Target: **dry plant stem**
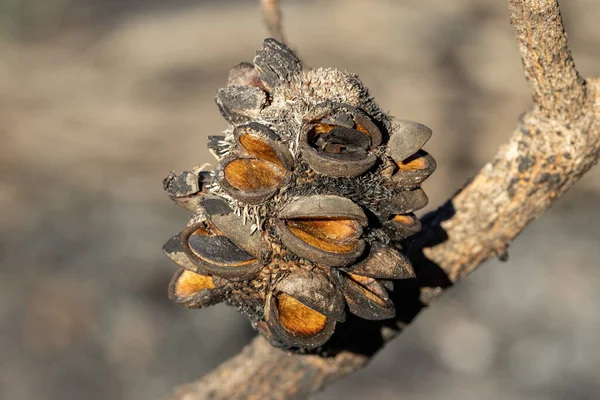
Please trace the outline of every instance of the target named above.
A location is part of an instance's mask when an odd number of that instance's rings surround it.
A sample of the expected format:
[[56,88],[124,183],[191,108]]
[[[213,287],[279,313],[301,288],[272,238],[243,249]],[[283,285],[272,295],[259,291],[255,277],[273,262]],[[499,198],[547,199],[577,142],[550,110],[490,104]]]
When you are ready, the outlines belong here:
[[524,66],[524,71],[527,79],[531,86],[534,102],[539,113],[543,116],[561,122],[567,122],[580,117],[585,110],[586,92],[585,82],[576,69],[575,64],[568,46],[567,37],[564,31],[557,1],[539,0],[510,0],[509,5],[510,17],[513,24]]
[[492,162],[488,163],[470,183],[451,200],[454,211],[453,217],[441,223],[441,227],[448,233],[449,240],[423,251],[428,259],[441,265],[453,282],[464,276],[493,254],[504,255],[508,245],[528,224],[539,216],[597,162],[600,139],[598,80],[585,81],[579,75],[568,47],[557,1],[549,0],[509,0],[509,7],[511,18],[519,44],[526,77],[533,91],[534,110],[523,115],[520,124],[507,144],[501,147]]
[[286,43],[282,27],[282,15],[279,0],[261,0],[261,8],[263,16],[263,19],[266,25],[270,35],[275,39],[283,43]]
[[[377,343],[368,350],[362,351],[364,336],[354,335],[354,345],[343,348],[333,357],[294,355],[272,348],[261,338],[257,338],[240,353],[200,380],[180,387],[171,399],[302,399],[367,364],[371,356],[398,333],[425,306],[447,287],[465,276],[495,254],[504,259],[510,242],[531,222],[545,211],[597,162],[600,150],[600,81],[593,79],[586,81],[579,76],[567,44],[557,0],[509,0],[509,10],[519,44],[526,76],[533,92],[534,109],[524,115],[508,143],[501,147],[493,159],[447,203],[423,219],[423,232],[411,243],[410,252],[416,268],[421,302],[399,316],[395,326],[381,324]],[[445,276],[445,284],[436,276],[441,272]]]

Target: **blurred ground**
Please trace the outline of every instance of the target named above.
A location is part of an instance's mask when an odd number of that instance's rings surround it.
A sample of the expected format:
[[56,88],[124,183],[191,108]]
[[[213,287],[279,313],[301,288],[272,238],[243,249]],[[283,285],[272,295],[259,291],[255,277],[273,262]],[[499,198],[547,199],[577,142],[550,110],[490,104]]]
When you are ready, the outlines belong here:
[[[147,399],[164,397],[173,386],[200,376],[240,349],[254,334],[244,318],[222,306],[196,312],[182,310],[167,302],[166,288],[174,267],[160,252],[162,243],[185,224],[187,214],[173,205],[161,190],[161,179],[170,171],[212,161],[205,147],[205,136],[218,133],[226,126],[212,100],[216,89],[225,84],[228,68],[243,60],[250,60],[265,34],[255,1],[57,1],[59,8],[39,8],[39,0],[0,0],[0,145],[0,399]],[[508,263],[493,261],[452,290],[363,371],[327,389],[318,399],[597,399],[600,388],[600,246],[600,173],[597,168],[554,208],[524,232],[512,246]],[[394,115],[423,122],[436,132],[426,147],[438,160],[438,170],[425,186],[433,208],[447,198],[492,155],[498,144],[506,140],[530,100],[504,2],[469,0],[374,1],[346,0],[284,1],[286,34],[309,66],[330,66],[358,73],[383,107]],[[564,1],[563,11],[578,66],[583,75],[600,75],[600,3],[593,0]]]

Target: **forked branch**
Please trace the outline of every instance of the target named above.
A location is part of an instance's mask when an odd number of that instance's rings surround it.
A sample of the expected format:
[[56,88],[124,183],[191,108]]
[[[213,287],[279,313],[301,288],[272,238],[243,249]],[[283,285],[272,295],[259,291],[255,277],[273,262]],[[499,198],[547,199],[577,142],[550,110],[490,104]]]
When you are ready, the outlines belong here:
[[597,162],[600,151],[600,81],[593,79],[585,80],[579,76],[569,49],[556,0],[509,0],[509,11],[519,45],[526,77],[533,91],[534,108],[522,117],[509,142],[501,147],[491,161],[453,197],[437,210],[423,218],[423,232],[407,244],[417,273],[417,281],[395,290],[403,297],[396,299],[398,320],[381,323],[363,321],[349,322],[338,343],[338,351],[330,357],[307,355],[294,355],[272,348],[261,338],[257,338],[240,353],[200,380],[180,387],[174,392],[172,399],[198,400],[203,399],[301,399],[366,365],[372,356],[394,337],[428,304],[446,288],[464,277],[492,256],[504,257],[511,241],[531,222],[542,214]]

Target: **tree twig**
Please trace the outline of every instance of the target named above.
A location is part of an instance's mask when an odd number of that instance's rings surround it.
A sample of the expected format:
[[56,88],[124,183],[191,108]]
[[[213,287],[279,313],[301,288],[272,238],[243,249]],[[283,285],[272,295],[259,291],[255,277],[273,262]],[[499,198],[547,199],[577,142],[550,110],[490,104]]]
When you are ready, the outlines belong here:
[[261,7],[263,19],[271,37],[283,43],[286,43],[285,38],[283,33],[282,22],[282,15],[279,0],[261,0]]
[[579,76],[570,52],[556,0],[509,0],[509,10],[522,57],[525,73],[533,93],[534,109],[523,115],[509,142],[501,147],[493,159],[452,198],[436,211],[423,218],[423,232],[407,244],[418,278],[394,291],[398,315],[395,321],[372,322],[352,319],[343,324],[343,332],[334,337],[337,348],[330,357],[311,355],[294,355],[272,348],[261,338],[257,338],[240,353],[200,380],[178,388],[172,396],[172,400],[229,399],[301,399],[364,366],[385,343],[393,338],[427,305],[448,287],[464,277],[492,256],[506,257],[509,243],[531,222],[545,211],[597,162],[600,151],[600,81],[595,79],[586,81]]
[[524,67],[525,75],[531,86],[534,100],[539,112],[544,116],[562,122],[570,121],[579,117],[585,109],[586,93],[585,81],[576,70],[562,22],[557,1],[510,0],[509,4],[510,18],[515,30]]

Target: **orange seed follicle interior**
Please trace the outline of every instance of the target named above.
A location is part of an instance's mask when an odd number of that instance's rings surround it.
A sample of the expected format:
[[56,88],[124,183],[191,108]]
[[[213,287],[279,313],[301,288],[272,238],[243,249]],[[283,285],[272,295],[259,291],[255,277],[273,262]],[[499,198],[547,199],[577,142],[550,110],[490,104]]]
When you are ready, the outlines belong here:
[[235,159],[226,165],[224,169],[225,177],[228,183],[237,189],[248,191],[256,191],[275,188],[281,183],[285,175],[285,170],[274,165],[257,159]]
[[205,289],[214,289],[214,284],[211,276],[202,275],[190,271],[184,270],[178,278],[176,284],[175,291],[177,296],[181,297],[185,297],[190,296],[199,292]]
[[405,160],[401,162],[397,163],[399,171],[405,172],[412,171],[421,170],[427,168],[427,160],[425,156],[421,152],[417,152]]
[[416,218],[413,217],[409,215],[397,215],[393,217],[393,221],[397,222],[404,225],[414,225],[416,222]]
[[305,305],[293,297],[284,293],[280,293],[277,297],[277,308],[279,315],[279,319],[284,328],[293,334],[300,336],[312,336],[317,334],[323,330],[327,322],[327,317]]
[[283,169],[283,165],[276,152],[269,144],[264,141],[249,134],[244,134],[239,137],[239,141],[246,151],[257,158],[261,160],[269,162],[275,164]]
[[289,230],[296,236],[310,245],[325,251],[340,253],[350,252],[355,249],[356,243],[351,241],[359,236],[362,231],[359,224],[355,220],[347,219],[294,219],[286,221]]

